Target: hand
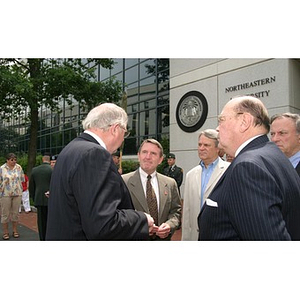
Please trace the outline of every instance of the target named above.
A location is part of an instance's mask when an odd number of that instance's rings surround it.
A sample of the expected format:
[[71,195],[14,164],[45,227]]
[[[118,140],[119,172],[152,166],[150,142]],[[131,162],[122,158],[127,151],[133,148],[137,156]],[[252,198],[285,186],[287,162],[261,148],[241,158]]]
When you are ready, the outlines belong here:
[[150,236],[155,235],[159,227],[154,224],[152,227],[151,231],[149,231],[149,234]]
[[166,223],[164,223],[160,225],[157,230],[156,235],[163,239],[167,237],[170,233],[171,229],[169,225]]
[[152,232],[154,224],[154,220],[149,214],[145,213],[144,213],[146,215],[148,223],[149,230],[149,234]]

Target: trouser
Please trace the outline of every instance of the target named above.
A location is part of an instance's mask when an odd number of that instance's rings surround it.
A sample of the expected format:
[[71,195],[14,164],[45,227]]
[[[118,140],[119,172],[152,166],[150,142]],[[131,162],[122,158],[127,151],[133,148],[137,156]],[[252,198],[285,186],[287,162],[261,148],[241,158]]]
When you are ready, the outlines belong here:
[[47,222],[48,206],[36,206],[37,210],[37,222],[39,234],[39,237],[41,241],[45,241],[46,233]]
[[[27,190],[25,191],[23,191],[22,196],[22,202],[25,212],[27,212],[31,211],[29,196],[29,191]],[[20,206],[19,212],[21,212],[21,208]]]
[[21,196],[13,196],[15,197],[9,196],[4,196],[0,198],[1,200],[1,223],[8,223],[10,218],[12,222],[18,222],[19,213],[19,209],[21,202]]

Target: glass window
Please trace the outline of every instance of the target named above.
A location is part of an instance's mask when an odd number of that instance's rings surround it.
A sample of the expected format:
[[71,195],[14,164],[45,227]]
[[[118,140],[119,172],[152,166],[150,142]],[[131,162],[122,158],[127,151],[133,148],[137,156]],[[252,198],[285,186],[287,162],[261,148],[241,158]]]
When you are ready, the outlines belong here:
[[136,66],[134,67],[129,69],[125,71],[125,83],[128,84],[133,83],[131,82],[136,82],[138,79],[138,66]]
[[156,88],[155,77],[150,77],[146,79],[140,81],[140,101],[143,101],[150,98],[154,98],[156,93]]
[[146,101],[140,103],[140,109],[143,110],[151,108],[155,108],[156,106],[156,99],[151,99],[150,101],[150,99]]
[[125,59],[125,69],[126,69],[138,63],[138,59]]
[[155,61],[154,59],[150,59],[145,61],[140,64],[140,78],[142,79],[149,76],[155,76],[156,70]]
[[148,136],[150,135],[154,135],[155,137],[156,131],[156,110],[154,109],[155,110],[151,110],[143,112],[140,113],[140,135]]
[[138,94],[139,96],[138,89],[138,83],[135,83],[130,85],[126,88],[127,96],[127,105],[128,105],[138,102]]
[[118,73],[123,71],[123,59],[114,59],[115,64],[113,65],[113,69],[111,69],[111,75],[114,75]]
[[157,109],[157,127],[159,133],[169,133],[169,105],[167,105],[162,107],[161,107]]
[[107,79],[110,75],[110,69],[103,68],[101,65],[100,70],[100,79],[101,81]]

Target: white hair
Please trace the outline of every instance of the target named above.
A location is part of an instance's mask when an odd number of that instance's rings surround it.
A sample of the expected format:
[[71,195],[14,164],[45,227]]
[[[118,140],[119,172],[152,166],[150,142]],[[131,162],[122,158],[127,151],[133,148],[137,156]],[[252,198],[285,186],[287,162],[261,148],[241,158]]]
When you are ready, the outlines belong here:
[[91,110],[83,121],[82,123],[83,127],[84,130],[93,128],[106,129],[110,126],[114,124],[119,124],[125,128],[126,128],[128,120],[128,118],[127,114],[124,109],[123,109],[115,104],[111,103],[103,103],[96,107]]

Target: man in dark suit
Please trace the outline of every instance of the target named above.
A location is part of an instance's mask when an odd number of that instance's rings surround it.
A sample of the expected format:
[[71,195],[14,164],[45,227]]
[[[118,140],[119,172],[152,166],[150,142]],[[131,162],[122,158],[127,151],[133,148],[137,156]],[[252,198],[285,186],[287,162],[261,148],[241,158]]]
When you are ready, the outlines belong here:
[[83,122],[84,133],[69,143],[59,154],[51,179],[50,190],[47,233],[46,240],[146,240],[152,228],[153,220],[150,215],[134,210],[129,192],[114,163],[111,154],[115,152],[122,143],[127,132],[127,114],[123,109],[113,103],[104,103],[91,110]]
[[52,172],[52,168],[50,165],[50,153],[45,153],[42,158],[42,164],[32,169],[29,185],[29,191],[30,197],[32,197],[34,201],[34,204],[37,209],[37,221],[38,225],[39,237],[41,241],[45,241],[46,235],[47,222],[48,206],[48,199],[46,194],[49,190],[50,183]]
[[200,229],[199,240],[300,240],[300,179],[295,170],[286,157],[275,144],[269,141],[267,135],[270,129],[268,113],[262,102],[256,98],[247,96],[232,99],[224,107],[218,119],[219,123],[218,128],[220,146],[230,155],[235,157],[208,197],[198,217],[198,224]]
[[171,153],[170,152],[167,156],[167,161],[168,165],[169,166],[164,169],[164,175],[168,176],[169,177],[174,178],[177,184],[179,192],[180,192],[180,187],[182,183],[183,179],[183,170],[182,168],[177,166],[176,163],[176,159],[175,154]]
[[280,149],[288,158],[297,172],[300,177],[300,118],[299,114],[293,114],[288,112],[281,114],[277,114],[271,117],[271,127],[270,131],[271,139]]
[[[156,171],[157,166],[163,161],[163,149],[160,143],[154,139],[148,139],[143,141],[138,151],[138,157],[140,165],[139,169],[133,172],[123,175],[122,176],[130,192],[134,206],[137,211],[142,211],[151,214],[155,221],[155,225],[149,239],[154,240],[170,240],[175,230],[179,228],[181,221],[181,207],[179,194],[176,181],[174,179],[158,173]],[[156,202],[157,205],[156,216],[152,215],[150,204],[147,200],[147,184],[148,176],[152,187],[150,187],[155,196],[152,200]]]

